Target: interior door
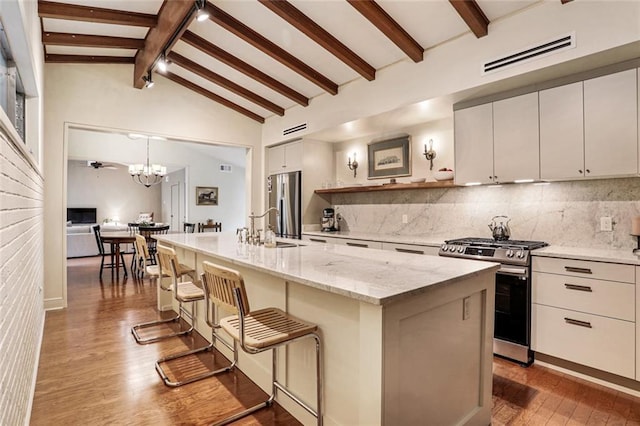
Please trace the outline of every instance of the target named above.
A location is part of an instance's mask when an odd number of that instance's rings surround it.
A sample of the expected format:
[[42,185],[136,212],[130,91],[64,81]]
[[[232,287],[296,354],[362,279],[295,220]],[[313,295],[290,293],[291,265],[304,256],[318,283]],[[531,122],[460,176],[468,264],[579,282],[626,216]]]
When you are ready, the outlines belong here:
[[170,220],[170,229],[174,231],[180,231],[180,185],[177,183],[171,186],[171,197]]

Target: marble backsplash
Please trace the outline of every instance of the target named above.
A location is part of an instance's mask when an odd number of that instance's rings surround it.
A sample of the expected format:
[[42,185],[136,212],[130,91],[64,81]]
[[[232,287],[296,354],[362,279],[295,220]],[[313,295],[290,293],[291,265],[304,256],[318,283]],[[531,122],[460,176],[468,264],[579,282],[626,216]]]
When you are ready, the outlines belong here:
[[[592,180],[530,184],[514,184],[495,186],[440,188],[425,190],[404,190],[333,194],[331,201],[342,217],[341,230],[346,231],[400,235],[442,239],[465,237],[492,237],[488,225],[494,215],[507,215],[510,219],[511,239],[526,240],[541,240],[553,244],[578,247],[631,249],[637,246],[637,239],[630,235],[632,218],[640,215],[640,177],[612,179]],[[613,232],[600,231],[600,217],[611,217],[613,222]],[[407,224],[402,223],[402,215],[407,215]]]

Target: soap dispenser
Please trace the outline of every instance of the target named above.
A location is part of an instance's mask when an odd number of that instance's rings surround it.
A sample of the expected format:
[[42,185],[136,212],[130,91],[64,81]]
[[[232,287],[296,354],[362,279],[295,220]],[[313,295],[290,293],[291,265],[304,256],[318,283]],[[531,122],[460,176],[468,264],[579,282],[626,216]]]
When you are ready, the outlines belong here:
[[265,233],[264,242],[264,246],[267,248],[274,248],[276,247],[276,243],[275,234],[271,226],[270,225]]

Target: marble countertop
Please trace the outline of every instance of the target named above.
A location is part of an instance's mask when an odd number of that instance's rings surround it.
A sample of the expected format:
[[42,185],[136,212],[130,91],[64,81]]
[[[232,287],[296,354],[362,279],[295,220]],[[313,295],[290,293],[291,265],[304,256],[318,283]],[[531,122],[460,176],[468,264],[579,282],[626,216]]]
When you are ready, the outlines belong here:
[[488,271],[497,271],[498,263],[401,253],[331,244],[319,244],[297,240],[280,240],[301,244],[297,247],[283,248],[268,248],[237,243],[237,238],[233,233],[216,233],[170,234],[153,236],[159,241],[243,266],[306,285],[376,305],[385,305],[424,292],[431,286],[451,284],[463,279]]
[[640,257],[632,252],[630,249],[617,249],[587,248],[553,245],[535,250],[532,253],[533,256],[562,258],[569,258],[579,260],[596,261],[618,263],[623,264],[640,265]]
[[446,240],[454,238],[454,237],[443,238],[438,236],[423,236],[401,235],[371,233],[344,231],[333,232],[311,231],[304,231],[303,235],[323,237],[331,237],[358,240],[364,240],[382,242],[404,244],[410,244],[427,246],[438,247]]
[[[625,264],[640,265],[640,256],[635,254],[629,249],[575,247],[552,244],[552,245],[532,251],[532,256],[567,258],[582,260],[608,262]],[[428,237],[422,236],[415,236],[353,232],[336,232],[304,231],[303,235],[375,241],[392,243],[409,244],[437,247],[444,243],[445,240],[458,238],[458,236],[449,236],[445,237],[437,236]]]

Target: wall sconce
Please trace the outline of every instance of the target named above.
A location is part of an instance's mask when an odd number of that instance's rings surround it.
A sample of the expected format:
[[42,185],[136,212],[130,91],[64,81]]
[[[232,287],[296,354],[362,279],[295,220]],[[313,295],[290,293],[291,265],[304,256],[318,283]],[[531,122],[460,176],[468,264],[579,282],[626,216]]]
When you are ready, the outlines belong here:
[[433,168],[433,160],[436,156],[436,152],[433,149],[433,141],[431,138],[428,143],[429,144],[429,148],[427,150],[427,144],[425,144],[424,148],[424,152],[423,154],[428,161],[430,161],[430,170],[434,169]]
[[208,19],[210,16],[205,7],[206,5],[206,0],[196,0],[195,3],[196,11],[197,9],[196,15],[196,19],[198,22],[202,22]]
[[355,151],[353,155],[354,157],[353,161],[351,161],[351,157],[348,158],[348,168],[354,172],[354,178],[356,177],[357,173],[358,163],[356,160],[356,154]]

